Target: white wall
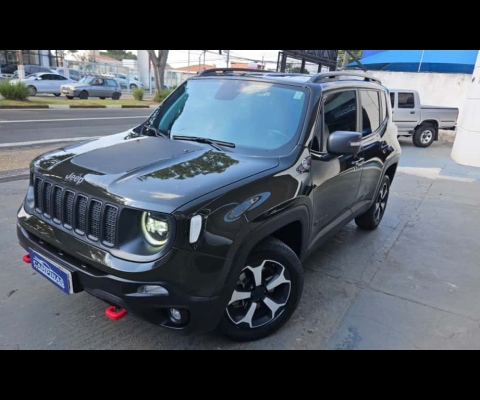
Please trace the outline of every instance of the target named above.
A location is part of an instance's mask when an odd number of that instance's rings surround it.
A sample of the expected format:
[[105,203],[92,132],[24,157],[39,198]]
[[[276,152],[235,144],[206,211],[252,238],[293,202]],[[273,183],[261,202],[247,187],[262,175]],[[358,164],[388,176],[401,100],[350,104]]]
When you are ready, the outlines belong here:
[[383,85],[391,89],[404,89],[417,90],[421,97],[422,105],[453,107],[457,107],[461,109],[470,86],[472,75],[468,74],[450,74],[428,73],[395,72],[381,71],[368,71],[367,74],[381,80]]

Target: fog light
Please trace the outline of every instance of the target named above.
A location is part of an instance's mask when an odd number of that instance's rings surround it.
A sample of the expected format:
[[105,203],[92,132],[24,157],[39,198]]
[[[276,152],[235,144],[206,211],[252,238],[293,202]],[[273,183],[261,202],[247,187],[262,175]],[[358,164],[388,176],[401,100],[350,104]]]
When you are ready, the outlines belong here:
[[179,310],[175,309],[170,309],[170,314],[172,318],[175,322],[181,322],[182,318],[181,312]]
[[170,321],[176,325],[184,325],[188,322],[189,316],[188,312],[185,310],[179,310],[174,308],[169,309],[169,311]]
[[169,293],[166,289],[161,286],[153,285],[146,285],[139,287],[137,291],[139,294],[143,294],[159,296],[167,296],[170,294]]

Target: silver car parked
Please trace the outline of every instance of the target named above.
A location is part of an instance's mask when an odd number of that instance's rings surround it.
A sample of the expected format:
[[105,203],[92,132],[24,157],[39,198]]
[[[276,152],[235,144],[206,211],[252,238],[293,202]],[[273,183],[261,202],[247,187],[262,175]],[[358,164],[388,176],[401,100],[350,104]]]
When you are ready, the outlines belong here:
[[122,95],[121,88],[117,81],[113,78],[101,76],[86,76],[79,81],[79,82],[61,86],[61,92],[69,99],[73,99],[77,97],[81,99],[87,99],[90,97],[98,97],[101,99],[111,98],[113,100],[119,100]]

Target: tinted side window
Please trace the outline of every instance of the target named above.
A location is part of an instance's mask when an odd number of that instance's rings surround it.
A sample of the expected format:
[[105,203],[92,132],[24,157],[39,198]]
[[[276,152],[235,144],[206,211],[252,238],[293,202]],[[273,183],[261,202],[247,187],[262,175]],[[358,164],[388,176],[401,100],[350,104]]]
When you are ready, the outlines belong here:
[[390,93],[391,107],[394,108],[395,106],[395,93]]
[[409,109],[413,109],[415,106],[414,94],[412,93],[398,93],[398,108]]
[[339,131],[344,131],[357,132],[357,97],[355,91],[345,91],[328,95],[325,99],[323,109],[324,118],[323,141],[325,144],[330,134]]
[[117,86],[116,82],[113,79],[109,79],[106,81],[108,86],[112,87],[116,87]]
[[363,123],[362,129],[362,133],[364,136],[368,135],[377,131],[380,126],[380,109],[379,92],[371,90],[361,90],[360,92],[362,107],[362,119]]

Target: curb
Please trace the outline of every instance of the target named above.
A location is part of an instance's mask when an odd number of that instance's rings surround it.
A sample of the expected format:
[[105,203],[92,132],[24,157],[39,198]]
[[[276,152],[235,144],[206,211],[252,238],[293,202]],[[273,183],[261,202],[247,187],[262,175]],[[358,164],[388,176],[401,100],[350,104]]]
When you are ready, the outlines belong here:
[[33,105],[31,106],[27,105],[1,106],[0,104],[0,110],[14,110],[23,109],[27,110],[36,109],[51,109],[55,110],[76,109],[156,109],[159,105],[138,105],[140,106],[132,105],[84,105],[86,106],[78,105]]

